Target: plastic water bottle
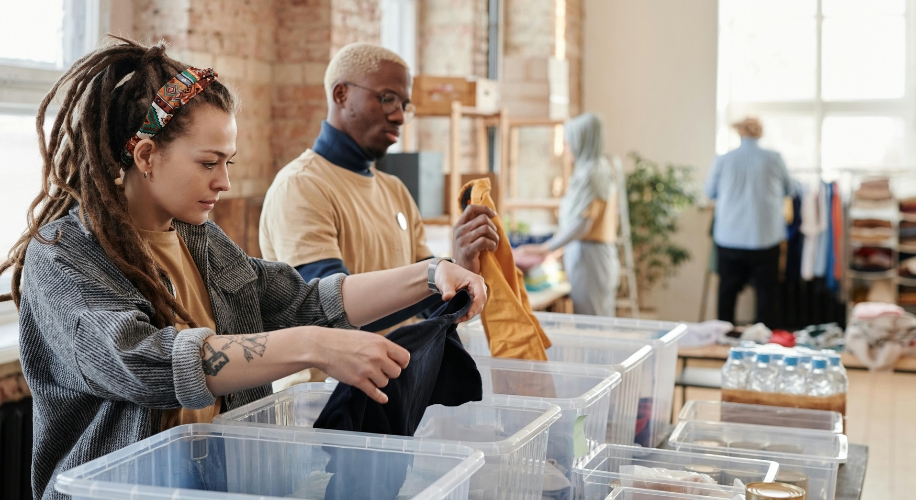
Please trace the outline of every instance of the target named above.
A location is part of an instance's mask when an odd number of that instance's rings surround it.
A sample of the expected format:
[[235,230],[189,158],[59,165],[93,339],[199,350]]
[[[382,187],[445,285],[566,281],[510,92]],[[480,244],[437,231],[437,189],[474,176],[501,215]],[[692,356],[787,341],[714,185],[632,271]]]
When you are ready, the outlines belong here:
[[722,369],[722,389],[745,389],[747,382],[748,370],[744,363],[744,351],[739,349],[731,349],[729,353],[729,357]]
[[806,394],[806,383],[805,376],[799,370],[799,358],[795,356],[786,356],[784,360],[784,365],[780,372],[777,391],[785,394],[802,395]]
[[743,362],[745,366],[746,370],[748,374],[753,370],[755,364],[756,358],[756,352],[755,348],[741,347],[742,348],[733,349],[743,352]]
[[784,360],[786,356],[783,352],[772,352],[771,355],[771,361],[777,369],[779,371],[781,371],[784,365]]
[[812,369],[807,376],[807,394],[811,396],[828,396],[834,394],[834,386],[832,378],[827,371],[827,359],[820,357],[813,358],[813,365]]
[[812,368],[812,364],[813,356],[804,352],[799,355],[799,362],[798,367],[800,372],[806,377]]
[[775,392],[778,372],[775,366],[771,365],[770,353],[757,353],[755,366],[748,376],[747,388],[752,391],[763,392]]
[[834,389],[834,393],[839,394],[846,393],[848,388],[848,375],[841,363],[841,357],[838,353],[833,352],[825,354],[829,361],[829,365],[827,371],[833,381]]

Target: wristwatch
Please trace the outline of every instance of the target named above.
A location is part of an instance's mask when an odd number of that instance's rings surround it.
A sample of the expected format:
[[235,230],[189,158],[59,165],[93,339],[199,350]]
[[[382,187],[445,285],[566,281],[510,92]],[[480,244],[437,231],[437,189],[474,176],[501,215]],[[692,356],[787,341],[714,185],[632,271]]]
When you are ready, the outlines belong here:
[[452,263],[456,263],[455,259],[443,257],[436,257],[431,259],[428,267],[428,286],[430,290],[434,293],[441,293],[437,286],[435,282],[435,272],[438,265],[442,260],[447,261]]

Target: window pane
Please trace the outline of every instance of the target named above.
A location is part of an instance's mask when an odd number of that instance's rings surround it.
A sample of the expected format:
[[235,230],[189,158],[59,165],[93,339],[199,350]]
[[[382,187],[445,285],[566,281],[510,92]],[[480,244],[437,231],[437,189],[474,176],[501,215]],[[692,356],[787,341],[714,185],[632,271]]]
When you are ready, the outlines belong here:
[[750,19],[735,23],[733,29],[725,30],[721,49],[727,52],[726,56],[731,70],[731,95],[733,101],[767,101],[812,99],[815,95],[816,49],[816,20],[812,18],[791,18],[782,20]]
[[760,117],[763,127],[763,135],[759,142],[762,147],[778,151],[782,155],[789,169],[808,168],[813,168],[817,166],[816,151],[816,126],[814,117],[810,116],[776,115],[765,115]]
[[64,13],[63,0],[29,0],[17,2],[9,2],[3,9],[5,21],[0,32],[0,59],[22,60],[53,65],[59,67],[63,65],[63,25]]
[[892,117],[833,116],[824,118],[822,136],[822,161],[825,169],[849,167],[864,167],[879,168],[901,166],[904,152],[904,119]]
[[904,17],[858,17],[848,18],[826,19],[823,24],[823,70],[822,91],[824,100],[884,99],[902,98],[904,94],[906,61],[905,54],[906,26]]
[[[3,160],[0,164],[0,199],[0,213],[5,214],[0,219],[0,256],[4,258],[26,228],[26,216],[28,207],[40,190],[41,162],[35,126],[34,116],[0,114],[0,149],[3,153]],[[52,122],[54,117],[49,117],[48,122]]]
[[906,0],[822,0],[822,11],[825,16],[858,16],[881,15],[901,15],[905,13],[906,7]]

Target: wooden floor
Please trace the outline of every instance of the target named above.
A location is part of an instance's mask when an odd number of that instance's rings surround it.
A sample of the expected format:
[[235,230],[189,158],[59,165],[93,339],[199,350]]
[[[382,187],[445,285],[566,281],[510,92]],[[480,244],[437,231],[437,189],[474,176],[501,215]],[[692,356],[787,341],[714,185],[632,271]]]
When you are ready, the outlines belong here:
[[[916,374],[890,373],[872,373],[862,370],[849,370],[850,384],[847,403],[847,434],[851,443],[864,444],[869,447],[869,458],[862,500],[910,499],[916,497]],[[719,390],[687,389],[687,399],[719,400]],[[680,407],[680,392],[676,391],[676,409]]]

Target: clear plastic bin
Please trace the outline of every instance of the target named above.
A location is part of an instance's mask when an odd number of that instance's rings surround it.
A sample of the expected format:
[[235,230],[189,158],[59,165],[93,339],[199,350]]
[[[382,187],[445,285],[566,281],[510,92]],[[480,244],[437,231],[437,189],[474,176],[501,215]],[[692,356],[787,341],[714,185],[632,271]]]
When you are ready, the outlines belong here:
[[[540,499],[545,464],[549,426],[560,418],[560,408],[553,404],[530,402],[523,406],[513,405],[507,396],[493,395],[487,396],[480,402],[467,403],[459,407],[432,406],[428,407],[414,437],[426,440],[462,444],[483,451],[486,463],[471,479],[469,499]],[[221,415],[213,422],[229,425],[263,425],[312,427],[336,387],[337,383],[310,383],[299,385]]]
[[[575,468],[577,491],[583,492],[585,500],[600,500],[606,498],[615,488],[628,487],[711,496],[721,498],[731,498],[745,490],[734,486],[734,480],[739,479],[745,484],[752,482],[772,482],[777,474],[778,464],[772,461],[739,458],[716,455],[607,444],[598,448],[580,462]],[[710,485],[693,482],[682,483],[671,480],[657,480],[636,476],[621,467],[634,466],[664,469],[683,472],[688,471],[708,474],[719,485]]]
[[669,424],[672,413],[678,354],[678,342],[688,331],[687,325],[682,323],[616,318],[536,312],[535,315],[551,339],[562,334],[609,336],[615,338],[639,340],[649,342],[655,351],[653,393],[651,400],[642,395],[639,403],[641,411],[651,411],[650,423],[635,435],[635,441],[643,446],[656,447],[660,445],[671,429]]
[[[752,458],[776,461],[779,465],[779,474],[800,473],[807,477],[796,478],[800,480],[806,479],[807,486],[796,484],[806,489],[808,500],[834,500],[839,465],[847,460],[848,442],[845,435],[827,431],[715,422],[691,421],[682,421],[675,428],[669,440],[669,445],[680,451],[721,454],[735,457]],[[784,481],[777,476],[777,481]]]
[[545,468],[545,497],[547,492],[547,485],[559,474],[569,482],[569,499],[575,498],[572,469],[576,461],[604,442],[609,408],[616,400],[616,395],[621,379],[620,374],[607,368],[579,364],[529,361],[474,356],[482,378],[484,395],[501,394],[509,396],[507,400],[513,404],[551,403],[561,407],[561,418],[550,427],[546,457],[552,463]]
[[679,415],[679,421],[691,420],[750,424],[809,429],[829,431],[842,434],[844,430],[844,420],[842,414],[832,411],[734,403],[715,401],[701,401],[691,400],[686,403]]
[[[679,493],[664,492],[658,491],[651,491],[635,488],[626,487],[622,488],[616,488],[605,500],[707,500],[718,497],[712,497],[700,495],[687,495]],[[729,497],[733,500],[744,500],[744,495]]]
[[[597,365],[614,370],[621,375],[620,387],[614,406],[608,415],[606,437],[607,442],[617,444],[634,444],[637,431],[649,427],[649,417],[637,423],[640,401],[650,401],[654,393],[654,368],[656,360],[652,346],[645,341],[617,339],[600,336],[559,333],[545,329],[553,345],[546,351],[549,361]],[[469,352],[475,355],[490,355],[489,345],[481,323],[475,322],[478,327],[468,326],[459,331],[462,341]],[[649,445],[648,439],[640,444]],[[666,424],[669,417],[665,417]]]
[[465,446],[355,433],[332,433],[303,429],[264,428],[198,424],[179,426],[57,475],[56,490],[77,499],[238,499],[240,494],[259,496],[263,499],[278,498],[323,499],[329,487],[342,495],[347,490],[356,498],[382,498],[385,494],[401,498],[467,500],[470,478],[484,463],[483,453]]

